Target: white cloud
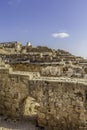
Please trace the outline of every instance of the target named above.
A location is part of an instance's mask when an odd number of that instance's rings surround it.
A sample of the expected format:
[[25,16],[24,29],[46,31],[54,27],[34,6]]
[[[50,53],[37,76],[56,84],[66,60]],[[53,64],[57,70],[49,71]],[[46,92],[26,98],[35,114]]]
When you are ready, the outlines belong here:
[[52,37],[57,38],[62,38],[60,39],[66,38],[70,36],[68,33],[62,32],[60,33],[54,33],[53,32]]

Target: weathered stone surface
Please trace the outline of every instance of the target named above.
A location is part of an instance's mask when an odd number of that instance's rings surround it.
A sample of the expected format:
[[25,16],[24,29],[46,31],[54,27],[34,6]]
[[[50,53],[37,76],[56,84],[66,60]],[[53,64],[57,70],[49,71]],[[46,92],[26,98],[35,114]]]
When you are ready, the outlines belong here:
[[[64,82],[64,83],[59,82],[55,82],[37,81],[30,81],[29,88],[31,91],[30,95],[37,99],[38,103],[39,101],[42,106],[43,103],[43,107],[40,107],[38,113],[38,121],[41,126],[48,126],[46,127],[50,130],[49,125],[53,130],[55,126],[57,129],[62,130],[62,129],[64,130],[71,129],[71,126],[73,130],[75,129],[78,130],[80,125],[84,124],[85,125],[87,119],[86,112],[85,102],[86,98],[85,100],[86,85],[77,83],[68,83]],[[33,85],[36,84],[36,86]],[[45,107],[45,111],[44,109]]]
[[[9,69],[8,72],[6,67],[6,73],[5,71],[5,67],[3,73],[0,73],[1,78],[0,81],[0,113],[3,114],[13,117],[18,117],[20,118],[21,116],[26,117],[37,117],[39,125],[47,127],[49,130],[50,128],[54,129],[54,127],[60,128],[64,129],[71,126],[70,124],[72,124],[72,128],[74,128],[73,124],[76,127],[86,123],[87,118],[86,113],[86,102],[87,82],[84,80],[75,79],[61,78],[55,78],[49,77],[45,78],[43,77],[39,77],[35,79],[35,77],[31,79],[29,78],[28,77],[27,72],[26,74],[27,76],[18,72],[19,73],[9,73]],[[37,112],[38,105],[39,107],[38,111]]]
[[62,75],[62,71],[61,67],[56,67],[48,66],[44,68],[43,67],[41,71],[41,75],[47,76],[45,75],[50,76],[61,76]]
[[37,116],[37,111],[38,107],[40,107],[39,103],[36,103],[34,98],[32,98],[28,96],[25,100],[23,106],[23,116],[28,117],[30,116],[31,117]]
[[[40,63],[41,61],[41,68],[37,67],[33,71],[34,67],[34,63],[32,68],[32,64],[31,66],[31,72],[29,72],[13,71],[10,67],[10,66],[4,64],[2,60],[0,60],[1,63],[0,68],[0,114],[4,115],[13,119],[30,118],[28,119],[36,120],[41,128],[42,129],[45,127],[46,130],[78,130],[83,129],[83,130],[87,128],[87,88],[86,71],[85,73],[86,67],[79,63],[82,59],[83,61],[85,60],[81,58],[77,58],[70,54],[63,51],[57,50],[59,51],[53,51],[46,48],[50,52],[33,52],[23,55],[20,53],[16,55],[15,54],[9,55],[4,55],[5,60],[9,59],[13,62],[18,61],[22,61],[28,59],[31,63],[35,62],[36,63]],[[37,48],[33,48],[31,47],[30,49],[36,51],[39,49]],[[39,72],[33,72],[37,70],[38,71],[39,69]],[[38,47],[42,50],[44,49],[40,47]],[[75,59],[77,61],[74,63]],[[78,66],[77,62],[79,62]],[[72,60],[72,62],[69,61]],[[49,63],[47,62],[50,61]]]

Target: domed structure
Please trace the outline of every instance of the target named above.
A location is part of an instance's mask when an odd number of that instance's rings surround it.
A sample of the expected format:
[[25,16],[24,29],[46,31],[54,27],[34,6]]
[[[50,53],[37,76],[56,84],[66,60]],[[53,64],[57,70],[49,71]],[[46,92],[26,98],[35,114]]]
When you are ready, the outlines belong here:
[[31,42],[27,42],[27,46],[32,46]]

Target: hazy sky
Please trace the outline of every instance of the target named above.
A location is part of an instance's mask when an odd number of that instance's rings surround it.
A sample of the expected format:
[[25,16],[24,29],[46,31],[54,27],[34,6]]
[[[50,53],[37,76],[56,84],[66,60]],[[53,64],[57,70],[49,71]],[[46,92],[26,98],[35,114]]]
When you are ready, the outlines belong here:
[[57,49],[62,49],[67,50],[73,53],[74,54],[83,56],[87,58],[87,0],[0,0],[0,42],[5,41],[19,41],[23,43],[26,43],[27,41],[31,41],[34,46],[38,45],[42,45]]

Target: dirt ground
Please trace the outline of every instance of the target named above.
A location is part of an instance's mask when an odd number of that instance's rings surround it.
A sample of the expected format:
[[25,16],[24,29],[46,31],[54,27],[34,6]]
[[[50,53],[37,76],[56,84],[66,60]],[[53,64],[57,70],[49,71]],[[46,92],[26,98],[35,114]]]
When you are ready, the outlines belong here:
[[34,122],[24,119],[20,120],[13,120],[9,118],[9,119],[6,117],[4,117],[0,116],[0,130],[39,130],[38,126],[37,128]]

